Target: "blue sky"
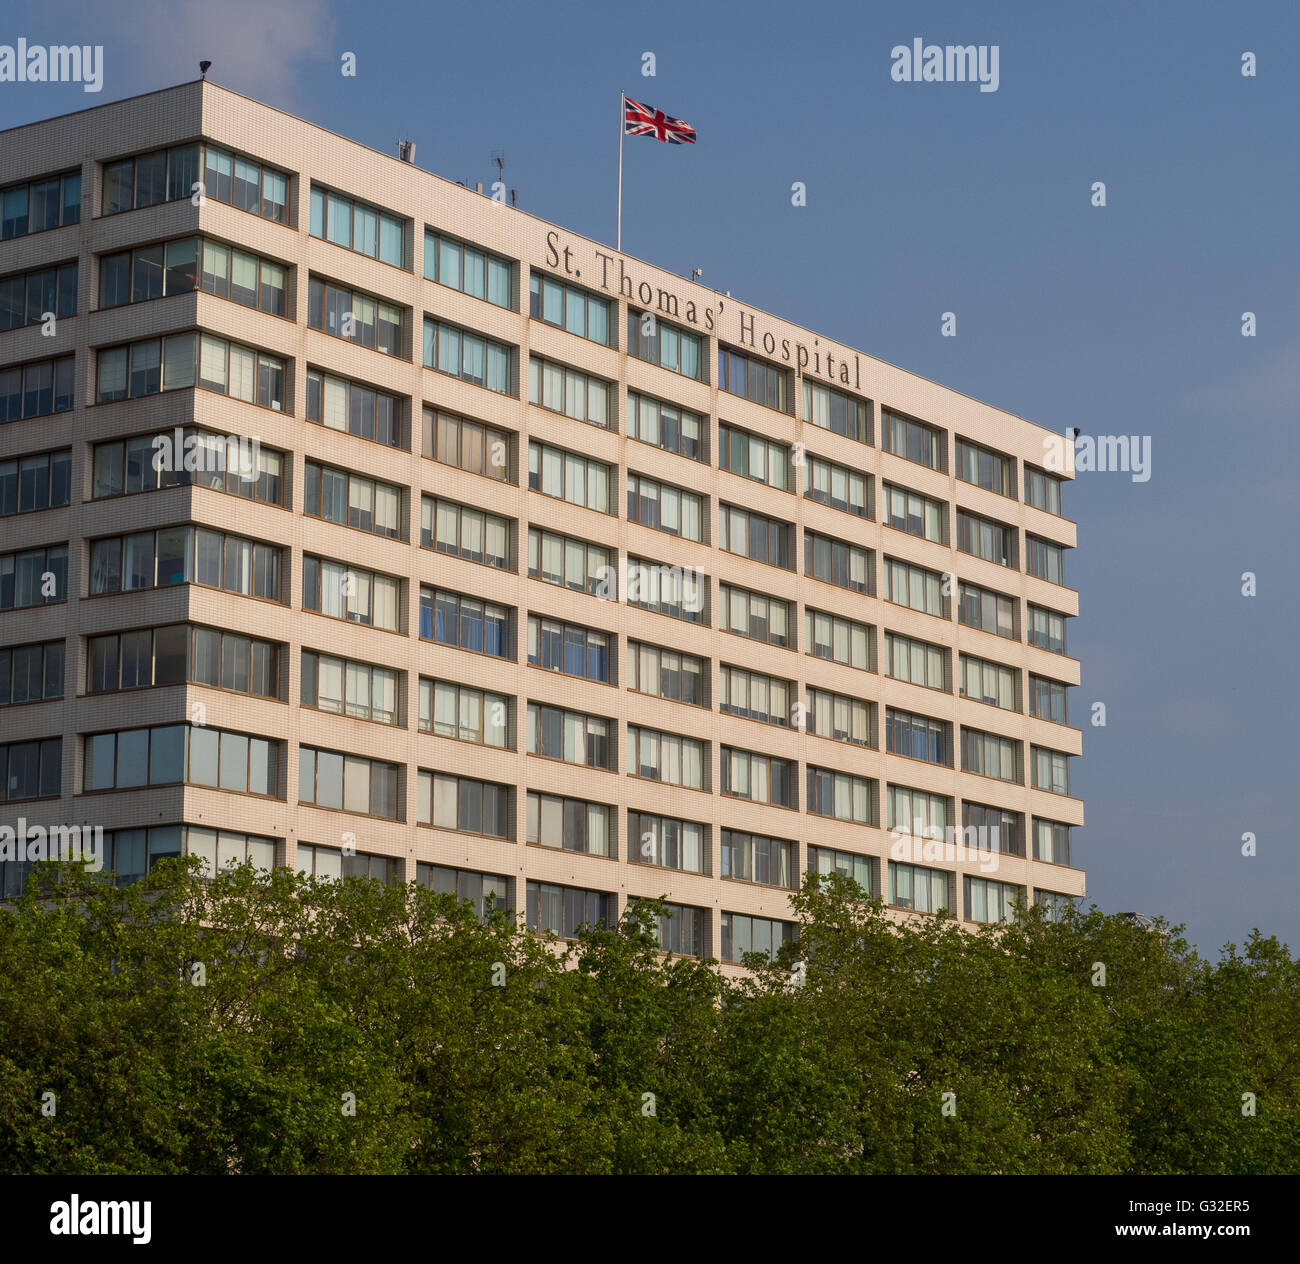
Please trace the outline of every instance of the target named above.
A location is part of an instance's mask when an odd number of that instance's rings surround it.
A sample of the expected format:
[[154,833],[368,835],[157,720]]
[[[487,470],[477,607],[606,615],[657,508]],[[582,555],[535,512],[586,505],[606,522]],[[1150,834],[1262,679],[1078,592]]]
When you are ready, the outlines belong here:
[[[502,150],[521,208],[600,240],[613,242],[619,89],[697,127],[696,147],[627,142],[624,196],[624,249],[683,275],[699,266],[706,284],[1057,430],[1152,436],[1152,478],[1140,484],[1121,473],[1083,473],[1066,493],[1082,546],[1067,559],[1067,580],[1082,596],[1069,647],[1084,665],[1070,720],[1085,727],[1085,755],[1073,777],[1088,814],[1075,851],[1102,908],[1165,914],[1207,954],[1259,927],[1300,947],[1297,925],[1297,697],[1300,273],[1296,236],[1300,16],[1292,2],[1026,3],[473,4],[125,0],[117,3],[8,3],[0,42],[103,43],[106,81],[98,97],[71,86],[0,85],[0,126],[14,125],[188,80],[207,56],[214,80],[380,149],[413,137],[420,165],[457,180],[492,180],[491,150]],[[1000,88],[892,82],[889,50],[913,41],[1000,46]],[[1092,702],[1106,703],[1106,728],[1087,725]],[[957,313],[957,337],[939,336],[943,311]],[[338,73],[344,51],[358,55],[355,79]],[[1242,572],[1258,575],[1258,596],[1241,596]],[[807,206],[791,206],[792,182],[806,182]],[[1107,183],[1107,207],[1089,204],[1096,180]],[[1244,832],[1257,835],[1258,856],[1240,856]],[[1240,336],[1244,311],[1256,313],[1257,336]],[[1257,76],[1240,74],[1244,51],[1256,53]],[[645,51],[656,54],[655,77],[640,74]]]

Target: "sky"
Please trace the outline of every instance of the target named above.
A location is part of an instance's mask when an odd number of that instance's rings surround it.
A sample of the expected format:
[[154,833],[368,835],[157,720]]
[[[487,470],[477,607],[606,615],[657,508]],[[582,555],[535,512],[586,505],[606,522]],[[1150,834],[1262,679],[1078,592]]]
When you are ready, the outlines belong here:
[[[1166,916],[1207,956],[1258,927],[1299,949],[1297,817],[1300,442],[1300,252],[1297,248],[1300,9],[1290,0],[1168,0],[1164,3],[745,3],[342,3],[332,0],[9,1],[0,17],[0,42],[103,44],[104,88],[95,96],[74,85],[0,85],[1,128],[192,80],[206,57],[212,80],[389,153],[400,136],[417,141],[417,164],[451,179],[491,183],[497,150],[522,209],[606,243],[614,241],[619,90],[694,125],[700,139],[691,148],[632,138],[625,149],[623,241],[625,252],[734,294],[736,298],[1058,431],[1149,437],[1151,476],[1085,471],[1066,490],[1066,514],[1080,525],[1065,577],[1081,596],[1068,647],[1083,664],[1069,719],[1084,729],[1084,754],[1071,773],[1087,814],[1073,847],[1100,908]],[[999,87],[893,81],[890,51],[919,37],[927,43],[998,46]],[[956,313],[956,337],[941,336],[943,312]],[[794,182],[805,184],[806,206],[791,205]],[[1095,181],[1106,184],[1106,206],[1093,206]],[[1090,724],[1096,702],[1105,703],[1105,727]],[[340,73],[350,51],[357,75]]]

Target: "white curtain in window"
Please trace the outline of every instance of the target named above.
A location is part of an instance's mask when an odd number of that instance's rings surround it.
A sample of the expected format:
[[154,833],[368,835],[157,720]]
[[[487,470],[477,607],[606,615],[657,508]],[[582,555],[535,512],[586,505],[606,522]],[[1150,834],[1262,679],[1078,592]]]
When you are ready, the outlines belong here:
[[229,393],[234,397],[251,403],[256,398],[256,355],[249,349],[231,345],[230,350],[230,378]]
[[322,422],[328,428],[343,431],[347,430],[348,389],[345,383],[337,379],[326,377],[323,382]]
[[386,534],[396,534],[398,530],[399,506],[399,492],[394,488],[378,485],[375,489],[375,527]]

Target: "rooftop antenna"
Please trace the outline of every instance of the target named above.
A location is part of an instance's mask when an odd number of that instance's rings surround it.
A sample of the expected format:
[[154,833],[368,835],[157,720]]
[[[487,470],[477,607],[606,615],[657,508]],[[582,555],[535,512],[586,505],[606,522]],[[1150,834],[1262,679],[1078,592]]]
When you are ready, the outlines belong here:
[[201,78],[205,80],[207,72],[212,64],[211,60],[201,60],[199,64],[201,74]]
[[[498,170],[498,180],[494,190],[494,197],[496,188],[505,189],[504,176],[504,164],[505,154],[504,150],[492,150],[491,155],[491,160],[496,166]],[[509,197],[509,202],[512,207],[516,206],[517,190],[511,187],[508,191]]]
[[692,281],[697,281],[702,275],[702,268],[694,268],[692,271]]

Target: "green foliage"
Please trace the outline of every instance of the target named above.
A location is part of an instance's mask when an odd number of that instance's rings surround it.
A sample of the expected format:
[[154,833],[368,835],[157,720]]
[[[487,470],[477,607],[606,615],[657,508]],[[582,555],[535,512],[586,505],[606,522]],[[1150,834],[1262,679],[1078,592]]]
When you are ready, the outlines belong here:
[[970,933],[937,918],[898,919],[843,878],[795,895],[800,940],[743,976],[710,962],[665,957],[637,917],[563,945],[528,934],[502,914],[480,922],[452,897],[358,880],[322,884],[284,870],[235,869],[205,883],[193,861],[161,864],[144,882],[121,889],[71,869],[49,871],[0,916],[0,1171],[7,1173],[1250,1173],[1300,1171],[1300,966],[1278,942],[1258,934],[1211,965],[1166,927],[1147,928],[1091,910],[1053,924],[1031,909],[1014,925]]

